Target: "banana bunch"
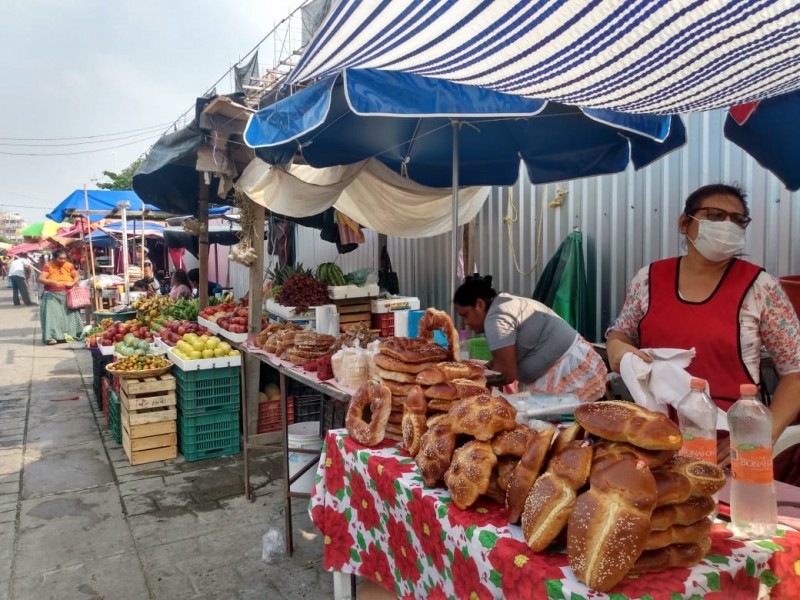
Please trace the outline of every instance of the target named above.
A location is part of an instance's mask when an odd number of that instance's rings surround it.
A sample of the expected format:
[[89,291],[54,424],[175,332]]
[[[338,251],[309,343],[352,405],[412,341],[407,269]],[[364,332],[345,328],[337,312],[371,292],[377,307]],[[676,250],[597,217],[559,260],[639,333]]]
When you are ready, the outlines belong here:
[[167,312],[175,302],[169,295],[157,295],[149,297],[141,297],[134,301],[132,305],[137,311],[138,317],[144,324],[148,324],[161,314]]

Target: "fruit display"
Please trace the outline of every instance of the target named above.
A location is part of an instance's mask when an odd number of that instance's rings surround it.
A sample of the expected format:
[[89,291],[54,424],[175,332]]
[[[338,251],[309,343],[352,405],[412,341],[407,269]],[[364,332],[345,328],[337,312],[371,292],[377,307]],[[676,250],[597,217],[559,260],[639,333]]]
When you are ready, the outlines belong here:
[[161,295],[156,295],[147,297],[141,297],[137,299],[132,303],[132,307],[137,311],[138,317],[144,324],[149,325],[161,315],[166,314],[171,308],[175,304],[175,300],[169,296]]
[[166,314],[178,320],[193,321],[197,320],[199,309],[199,300],[195,298],[188,298],[180,297],[166,312]]
[[269,283],[265,289],[268,293],[269,297],[276,299],[280,295],[283,286],[288,279],[292,276],[299,273],[312,277],[313,273],[312,269],[305,269],[301,263],[294,265],[290,265],[276,266],[275,269],[267,269],[266,276]]
[[317,280],[310,276],[302,273],[296,273],[288,278],[284,283],[281,290],[276,299],[278,303],[284,306],[294,307],[297,312],[303,312],[312,306],[317,306],[329,303],[328,284]]
[[341,286],[346,285],[346,282],[344,274],[339,266],[331,262],[319,264],[315,275],[318,280],[326,283],[332,286]]
[[96,344],[99,346],[114,346],[117,342],[122,342],[126,335],[130,334],[135,338],[146,341],[148,343],[152,343],[154,339],[149,327],[143,324],[138,320],[130,320],[125,322],[113,321],[109,321],[108,325],[101,333],[95,334]]
[[248,329],[248,316],[249,312],[247,306],[240,306],[227,316],[220,317],[216,320],[216,324],[221,328],[231,332],[232,333],[247,333]]
[[208,306],[199,312],[198,316],[211,322],[216,323],[219,318],[230,315],[236,308],[236,304],[232,302],[228,302],[214,306]]
[[196,360],[206,358],[220,358],[228,356],[239,356],[239,351],[232,348],[230,344],[222,340],[216,336],[210,336],[206,334],[200,335],[192,333],[187,333],[181,341],[177,342],[173,351],[176,356],[183,360]]
[[136,371],[145,371],[155,369],[160,369],[170,367],[172,363],[161,355],[135,355],[123,359],[109,365],[109,370],[116,371],[125,371],[129,372]]
[[208,302],[209,306],[216,306],[221,304],[230,303],[234,303],[234,297],[232,293],[228,292],[221,297],[213,296],[209,296]]
[[158,353],[151,346],[147,339],[142,339],[135,337],[132,333],[128,333],[123,338],[123,340],[114,344],[115,353],[125,357]]
[[184,320],[164,320],[156,333],[163,342],[170,346],[174,346],[179,342],[188,334],[199,335],[203,335],[209,333],[207,328],[195,322]]

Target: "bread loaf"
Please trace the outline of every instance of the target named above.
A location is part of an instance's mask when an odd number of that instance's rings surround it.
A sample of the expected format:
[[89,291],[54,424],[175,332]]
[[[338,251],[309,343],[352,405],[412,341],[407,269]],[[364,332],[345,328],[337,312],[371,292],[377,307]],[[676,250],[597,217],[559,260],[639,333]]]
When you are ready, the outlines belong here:
[[373,359],[377,367],[388,371],[408,373],[415,375],[437,364],[436,362],[413,363],[408,363],[383,353],[378,353],[374,355]]
[[672,544],[699,543],[708,538],[712,524],[711,518],[703,518],[696,522],[688,525],[674,525],[664,530],[658,531],[651,531],[645,544],[645,550],[651,550],[665,547]]
[[590,476],[590,489],[578,496],[568,522],[567,544],[569,563],[577,578],[598,591],[608,592],[627,574],[644,548],[645,543],[650,533],[650,517],[657,498],[656,484],[652,474],[644,461],[640,459],[627,458],[619,460],[603,460],[593,465]]
[[453,429],[451,418],[447,417],[429,428],[421,439],[419,452],[414,458],[420,470],[425,485],[432,487],[439,481],[449,467],[456,443],[456,435]]
[[432,308],[428,308],[425,313],[420,319],[418,323],[418,330],[417,337],[432,342],[435,330],[443,331],[447,339],[447,355],[451,361],[457,361],[460,356],[460,339],[459,334],[450,317],[446,312]]
[[444,480],[454,504],[462,510],[472,505],[478,497],[487,491],[492,471],[497,462],[497,458],[493,452],[490,443],[472,440],[455,450],[451,462],[450,466],[444,475]]
[[634,576],[649,573],[659,572],[671,568],[689,568],[702,561],[709,551],[711,546],[711,538],[706,538],[698,543],[682,544],[673,544],[659,549],[643,551],[628,574]]
[[575,440],[582,439],[585,437],[585,433],[581,426],[576,422],[575,422],[565,428],[559,429],[552,444],[551,453],[561,452],[569,443]]
[[651,411],[632,402],[609,400],[580,405],[575,411],[575,420],[588,432],[604,439],[613,441],[626,442],[639,447],[651,450],[679,450],[682,444],[682,437],[677,426],[665,415]]
[[449,414],[453,424],[453,432],[457,434],[464,434],[469,435],[480,441],[488,441],[497,433],[504,430],[516,428],[516,409],[503,398],[490,396],[485,394],[460,400],[457,404],[450,409]]
[[664,530],[674,525],[689,525],[698,521],[708,516],[714,511],[715,503],[712,497],[706,496],[693,496],[684,502],[676,504],[672,504],[661,506],[655,508],[651,517],[651,530],[656,531]]
[[448,352],[438,344],[420,339],[415,339],[394,337],[390,337],[381,342],[379,347],[380,353],[390,356],[406,363],[437,363],[448,359]]
[[421,385],[432,385],[458,379],[471,379],[482,376],[484,372],[483,366],[469,361],[457,362],[450,361],[448,362],[442,362],[423,370],[417,371],[416,382]]
[[600,439],[596,444],[594,452],[595,457],[601,457],[607,454],[619,455],[626,452],[631,453],[640,458],[646,460],[651,470],[656,468],[664,464],[676,455],[676,451],[672,450],[648,450],[623,442],[616,442]]
[[725,485],[726,480],[725,473],[717,465],[698,459],[686,456],[676,456],[664,464],[663,468],[682,475],[689,480],[692,496],[706,496],[713,495]]
[[516,523],[520,518],[528,495],[532,486],[544,467],[555,431],[551,429],[545,429],[537,432],[514,469],[506,476],[506,503],[509,513],[509,522]]
[[493,451],[498,456],[514,456],[518,458],[522,457],[525,451],[537,436],[537,432],[527,425],[522,424],[518,424],[513,429],[501,431],[494,436],[491,441]]
[[406,449],[412,457],[418,453],[420,446],[422,437],[427,430],[427,404],[421,388],[415,385],[409,394],[404,407],[401,424],[402,424],[403,440]]
[[552,542],[565,526],[573,509],[577,492],[586,482],[589,476],[592,460],[592,443],[588,440],[574,440],[559,452],[552,455],[548,463],[545,473],[536,479],[526,499],[521,522],[523,535],[528,546],[535,552],[543,551]]
[[[425,391],[425,396],[430,399],[437,399],[452,400],[465,398],[489,393],[489,391],[485,386],[477,384],[467,379],[456,379],[456,380],[435,384],[428,387]],[[419,383],[418,377],[416,382]]]
[[674,472],[663,467],[653,470],[653,475],[655,479],[658,493],[656,507],[684,502],[691,496],[691,485],[688,479],[679,473]]

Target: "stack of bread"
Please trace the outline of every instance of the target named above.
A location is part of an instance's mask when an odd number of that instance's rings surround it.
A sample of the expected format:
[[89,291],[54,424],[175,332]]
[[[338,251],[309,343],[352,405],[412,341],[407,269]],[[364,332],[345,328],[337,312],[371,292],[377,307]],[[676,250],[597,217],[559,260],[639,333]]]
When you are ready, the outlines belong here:
[[[565,443],[560,443],[561,433],[547,454],[546,467],[529,488],[521,515],[521,526],[526,542],[534,551],[542,551],[566,529],[567,549],[570,564],[577,578],[596,590],[609,591],[625,577],[660,571],[672,567],[689,567],[701,561],[710,548],[711,515],[715,505],[711,496],[725,484],[725,474],[714,464],[678,455],[682,440],[679,430],[666,416],[624,401],[604,401],[580,406],[575,412],[576,424],[566,430]],[[511,491],[510,486],[507,501],[513,521]]]
[[302,364],[314,361],[326,355],[331,354],[333,345],[336,341],[336,337],[328,334],[323,334],[308,330],[309,331],[299,331],[293,337],[293,346],[284,353],[287,359],[296,364]]
[[280,357],[284,354],[287,349],[292,347],[293,343],[294,337],[298,331],[302,330],[301,327],[292,323],[274,323],[267,326],[258,336],[256,342],[265,351]]

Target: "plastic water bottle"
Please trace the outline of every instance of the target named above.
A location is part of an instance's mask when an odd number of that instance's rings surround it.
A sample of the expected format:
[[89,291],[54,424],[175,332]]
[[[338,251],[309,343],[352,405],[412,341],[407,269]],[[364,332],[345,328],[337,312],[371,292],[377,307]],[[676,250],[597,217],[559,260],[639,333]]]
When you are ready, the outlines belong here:
[[749,539],[764,539],[774,535],[777,527],[777,504],[775,492],[771,442],[772,422],[771,412],[756,398],[757,390],[756,385],[744,384],[740,388],[741,397],[728,411],[727,416],[730,433],[730,441],[732,474],[730,498],[730,506],[732,529],[736,536]]
[[[677,409],[679,426],[684,441],[679,454],[706,461],[713,464],[717,464],[717,437],[716,428],[718,409],[706,392],[706,381],[699,378],[692,378],[690,384],[690,391],[679,403]],[[715,517],[717,513],[718,493],[713,496],[715,508],[711,516]]]

